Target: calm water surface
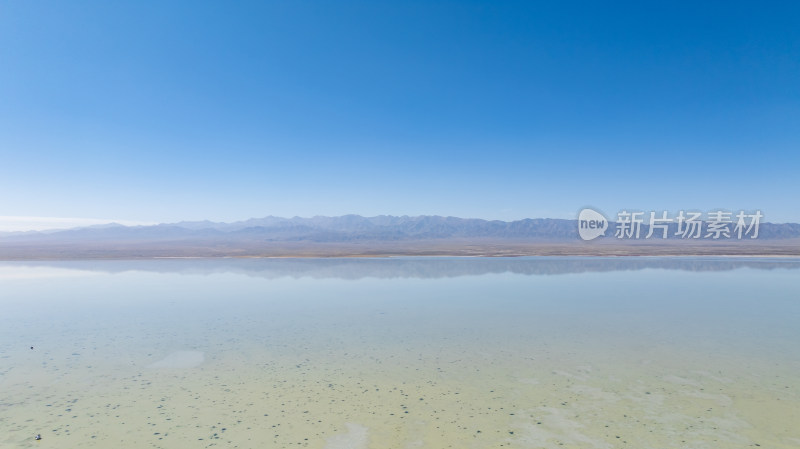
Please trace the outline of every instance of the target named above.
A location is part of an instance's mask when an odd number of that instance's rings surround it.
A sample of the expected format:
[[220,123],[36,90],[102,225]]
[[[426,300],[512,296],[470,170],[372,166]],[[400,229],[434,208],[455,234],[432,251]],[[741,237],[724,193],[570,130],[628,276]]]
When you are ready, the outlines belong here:
[[534,258],[499,259],[403,258],[393,259],[182,260],[30,263],[0,262],[0,448],[197,448],[201,447],[256,448],[680,448],[800,448],[800,259]]

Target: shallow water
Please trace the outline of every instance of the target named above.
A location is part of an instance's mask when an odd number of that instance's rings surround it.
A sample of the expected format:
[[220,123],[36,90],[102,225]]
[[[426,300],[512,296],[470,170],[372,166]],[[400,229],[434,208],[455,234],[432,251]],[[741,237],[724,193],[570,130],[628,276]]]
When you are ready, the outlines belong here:
[[85,448],[309,447],[314,448],[720,448],[763,447],[796,448],[800,442],[800,259],[633,258],[518,258],[514,259],[402,258],[398,259],[208,260],[0,263],[0,447]]

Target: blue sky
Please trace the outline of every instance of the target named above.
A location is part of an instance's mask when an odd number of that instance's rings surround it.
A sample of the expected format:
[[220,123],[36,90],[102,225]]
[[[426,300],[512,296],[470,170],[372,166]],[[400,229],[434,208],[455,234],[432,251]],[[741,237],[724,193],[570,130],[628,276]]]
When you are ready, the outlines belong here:
[[531,217],[573,218],[583,206],[594,206],[612,215],[621,209],[660,210],[762,209],[768,221],[800,221],[800,26],[800,6],[795,2],[477,2],[473,1],[245,2],[18,2],[0,2],[0,216],[96,218],[148,222],[207,219],[228,221],[268,215],[433,214],[500,219]]

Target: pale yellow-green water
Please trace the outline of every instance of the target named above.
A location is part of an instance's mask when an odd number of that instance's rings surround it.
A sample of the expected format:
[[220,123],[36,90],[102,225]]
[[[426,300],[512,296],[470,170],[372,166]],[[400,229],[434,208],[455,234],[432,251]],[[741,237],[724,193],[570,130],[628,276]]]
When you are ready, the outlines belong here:
[[309,261],[195,261],[16,264],[0,264],[0,448],[185,448],[212,447],[235,448],[296,447],[325,448],[681,448],[800,447],[800,263],[793,261],[656,260],[652,263],[561,259]]

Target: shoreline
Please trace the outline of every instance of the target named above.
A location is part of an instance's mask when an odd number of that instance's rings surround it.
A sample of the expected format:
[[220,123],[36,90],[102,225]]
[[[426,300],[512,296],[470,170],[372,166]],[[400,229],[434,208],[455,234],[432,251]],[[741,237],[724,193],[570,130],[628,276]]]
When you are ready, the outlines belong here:
[[526,258],[555,259],[564,258],[609,259],[642,259],[649,258],[658,259],[662,258],[681,259],[704,258],[737,259],[800,259],[800,254],[775,254],[767,253],[733,254],[693,253],[673,254],[669,253],[656,254],[632,253],[630,254],[495,254],[477,255],[451,254],[385,254],[315,255],[311,254],[289,255],[204,256],[133,256],[86,257],[78,256],[54,257],[20,257],[6,258],[0,257],[0,262],[36,262],[59,261],[115,261],[138,260],[245,260],[318,259],[326,260],[333,259],[431,259],[442,258],[471,259],[500,259],[504,258],[513,259]]
[[373,240],[332,242],[302,240],[288,241],[265,241],[261,240],[212,242],[203,240],[102,241],[32,242],[0,242],[0,261],[66,260],[195,259],[338,258],[441,257],[477,257],[481,258],[504,257],[770,257],[800,257],[800,239],[768,239],[753,242],[691,241],[650,242],[628,241],[524,240],[512,239],[461,238],[457,239],[425,239],[394,241],[377,241]]

